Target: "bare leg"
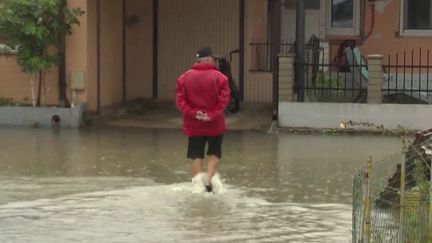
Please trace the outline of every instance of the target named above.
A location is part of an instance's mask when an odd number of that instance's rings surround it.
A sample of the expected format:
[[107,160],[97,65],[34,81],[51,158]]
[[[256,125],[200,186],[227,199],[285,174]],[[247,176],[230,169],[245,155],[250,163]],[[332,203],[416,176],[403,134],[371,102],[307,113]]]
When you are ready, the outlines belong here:
[[209,158],[207,169],[208,178],[208,182],[211,182],[212,177],[213,177],[216,172],[218,163],[219,161],[218,157],[214,156],[215,155],[210,155]]
[[196,159],[192,161],[192,167],[191,165],[192,171],[192,177],[195,177],[200,171],[201,173],[201,168],[202,160],[200,159]]

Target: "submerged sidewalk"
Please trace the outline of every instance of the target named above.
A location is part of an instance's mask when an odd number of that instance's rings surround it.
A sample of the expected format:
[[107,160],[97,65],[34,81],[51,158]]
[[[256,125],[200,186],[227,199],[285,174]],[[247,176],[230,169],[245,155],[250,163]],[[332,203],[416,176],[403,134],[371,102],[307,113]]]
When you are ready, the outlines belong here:
[[[149,101],[143,101],[139,102],[135,102],[113,110],[96,119],[96,123],[103,126],[118,127],[143,128],[159,128],[180,129],[182,122],[182,116],[173,102]],[[240,111],[238,113],[226,115],[227,126],[229,130],[267,130],[271,127],[272,119],[271,104],[253,103],[242,103]]]

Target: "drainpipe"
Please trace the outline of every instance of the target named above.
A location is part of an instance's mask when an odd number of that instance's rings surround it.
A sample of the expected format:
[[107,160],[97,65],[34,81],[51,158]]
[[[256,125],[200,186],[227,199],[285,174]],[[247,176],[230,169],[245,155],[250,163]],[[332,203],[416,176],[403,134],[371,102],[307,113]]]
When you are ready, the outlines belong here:
[[305,98],[304,81],[305,83],[304,76],[304,66],[305,44],[305,15],[304,4],[303,0],[297,0],[296,3],[296,48],[295,46],[296,54],[296,60],[295,81],[297,88],[297,102],[304,102]]
[[127,69],[126,62],[126,0],[123,0],[122,3],[122,85],[123,93],[122,102],[125,103],[127,99],[126,82],[126,67]]
[[101,42],[100,38],[101,20],[101,10],[100,12],[101,4],[101,0],[96,0],[97,7],[96,12],[97,10],[97,29],[96,38],[97,46],[96,50],[97,62],[96,67],[97,71],[97,114],[100,114],[101,110],[101,94],[100,90],[101,86],[101,63],[100,65],[101,57],[100,53],[101,51]]
[[[65,36],[60,36],[58,42],[59,47],[58,53],[59,51],[60,60],[58,77],[59,83],[58,82],[59,88],[59,106],[61,107],[65,107],[70,105],[67,99],[66,90],[67,85],[66,82],[66,57]],[[61,13],[59,17],[59,22],[63,23],[65,22],[64,9],[67,5],[67,1],[66,0],[62,0],[62,8]]]
[[371,22],[369,30],[365,37],[364,36],[363,42],[365,42],[372,34],[375,27],[375,5],[370,5],[371,18]]
[[278,55],[280,52],[281,27],[281,0],[269,0],[270,27],[271,54],[273,87],[272,88],[273,94],[272,98],[273,102],[272,120],[275,121],[278,119],[279,97],[279,74]]
[[240,51],[239,56],[239,86],[240,100],[243,101],[244,99],[244,73],[245,67],[244,69],[245,57],[245,49],[244,45],[245,35],[245,0],[240,0],[240,9],[239,18],[240,16],[239,23],[240,34],[239,37],[239,47]]
[[158,98],[158,19],[159,1],[157,0],[153,0],[153,51],[153,55],[152,60],[153,66],[152,73],[153,79],[152,77],[153,82],[152,95],[153,100]]

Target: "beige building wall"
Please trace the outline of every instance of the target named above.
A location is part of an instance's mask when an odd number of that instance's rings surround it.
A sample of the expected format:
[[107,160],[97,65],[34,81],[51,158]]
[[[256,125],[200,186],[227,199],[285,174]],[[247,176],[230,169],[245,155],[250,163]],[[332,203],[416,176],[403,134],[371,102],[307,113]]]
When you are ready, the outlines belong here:
[[[5,98],[11,98],[15,101],[20,102],[27,101],[28,104],[31,104],[31,96],[30,76],[22,72],[20,67],[17,63],[16,55],[10,56],[0,56],[0,97]],[[58,70],[56,66],[53,66],[46,76],[46,80],[45,87],[41,91],[43,90],[45,94],[41,96],[41,104],[50,105],[54,105],[58,104]],[[37,97],[39,83],[38,76],[34,76],[35,93]]]
[[[215,54],[222,54],[227,53],[231,50],[239,48],[239,0],[172,0],[160,0],[159,21],[159,60],[158,64],[159,84],[159,98],[162,100],[173,100],[175,96],[175,82],[178,76],[190,68],[194,61],[194,55],[199,48],[205,46],[210,46]],[[238,60],[236,57],[232,62],[234,73],[234,78],[238,83]]]
[[246,51],[245,54],[245,82],[244,99],[248,102],[272,102],[272,74],[264,72],[253,72],[249,71],[252,66],[252,50],[250,43],[254,40],[266,40],[267,36],[267,0],[246,0],[245,19],[245,47]]
[[[67,37],[66,54],[67,52],[66,65],[67,67],[66,74],[68,85],[67,95],[70,100],[70,71],[86,71],[86,56],[86,33],[81,33],[87,29],[87,18],[88,14],[87,7],[87,0],[76,0],[67,2],[70,7],[80,7],[87,13],[82,17],[80,19],[80,26],[74,26],[72,36]],[[0,56],[0,73],[2,74],[0,77],[0,97],[10,97],[17,101],[29,100],[31,103],[31,94],[29,80],[29,76],[21,71],[20,67],[16,62],[16,56],[12,55],[11,57]],[[41,97],[42,104],[49,105],[57,105],[58,103],[59,92],[58,79],[58,66],[53,66],[46,75],[46,85],[44,89],[46,95]],[[80,100],[86,100],[86,92],[80,95]],[[35,84],[37,89],[38,82],[36,80]]]
[[[127,99],[129,100],[137,98],[152,98],[152,57],[153,53],[152,49],[153,39],[153,8],[151,0],[127,0],[127,21],[128,23],[126,27],[126,68],[127,72],[126,81],[126,89]],[[136,18],[136,22],[131,21]]]
[[86,15],[87,21],[87,27],[86,32],[82,33],[82,34],[87,36],[86,41],[87,49],[87,53],[85,56],[86,62],[87,60],[86,81],[87,86],[86,93],[86,99],[89,110],[93,111],[97,111],[97,20],[97,6],[95,0],[87,0],[87,11]]
[[[159,99],[164,100],[174,100],[175,81],[179,75],[191,67],[194,61],[194,54],[198,48],[206,45],[211,46],[215,53],[221,55],[239,47],[239,0],[186,0],[182,1],[172,0],[160,0],[159,17],[159,61],[158,65],[159,85]],[[127,0],[127,19],[137,15],[138,22],[126,24],[126,92],[128,100],[141,97],[147,98],[152,96],[152,0]],[[97,0],[74,0],[68,1],[69,7],[81,7],[86,13],[80,19],[80,25],[73,28],[73,35],[66,38],[66,71],[68,100],[71,100],[71,73],[83,71],[85,79],[85,90],[79,92],[78,101],[87,102],[89,110],[96,111],[97,104]],[[101,15],[100,38],[101,42],[100,71],[100,99],[102,107],[122,102],[123,87],[122,18],[122,0],[101,0]],[[271,100],[271,73],[253,73],[249,71],[251,59],[249,43],[255,38],[262,38],[266,36],[267,20],[267,0],[246,0],[245,69],[245,101],[267,102]],[[31,96],[27,76],[20,71],[13,56],[8,58],[0,56],[0,97],[11,97],[20,100]],[[46,104],[58,104],[58,71],[55,66],[48,75]],[[234,78],[238,85],[238,57],[236,54],[232,62]]]
[[[70,7],[79,7],[85,11],[85,15],[80,18],[80,25],[74,27],[72,35],[67,38],[66,49],[66,73],[68,85],[68,96],[70,101],[71,93],[70,87],[72,72],[83,72],[85,77],[85,90],[79,92],[79,101],[86,102],[90,111],[96,111],[98,102],[97,63],[97,1],[93,0],[76,0],[68,2]],[[123,89],[122,28],[122,0],[115,0],[103,1],[100,1],[100,96],[100,102],[101,108],[122,102]]]
[[66,38],[66,71],[67,93],[68,100],[72,103],[71,96],[71,72],[83,72],[85,77],[85,90],[78,93],[77,102],[86,102],[88,95],[88,89],[89,79],[87,69],[88,61],[87,59],[88,51],[87,34],[88,24],[91,23],[89,17],[92,16],[91,9],[87,5],[87,0],[76,0],[68,2],[68,6],[72,8],[81,8],[85,13],[83,16],[79,17],[80,24],[74,26],[72,32],[74,33]]
[[101,14],[100,39],[101,50],[100,55],[100,89],[100,105],[103,107],[114,104],[120,103],[122,102],[123,88],[123,72],[122,27],[122,0],[102,0],[100,12]]

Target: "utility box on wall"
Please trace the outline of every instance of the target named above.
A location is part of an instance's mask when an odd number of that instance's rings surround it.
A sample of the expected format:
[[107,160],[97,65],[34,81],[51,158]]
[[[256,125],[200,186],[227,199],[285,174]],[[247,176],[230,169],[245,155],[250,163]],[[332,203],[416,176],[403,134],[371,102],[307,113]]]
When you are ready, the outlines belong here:
[[85,90],[85,81],[84,72],[71,72],[71,89],[74,90],[80,91],[81,90]]

